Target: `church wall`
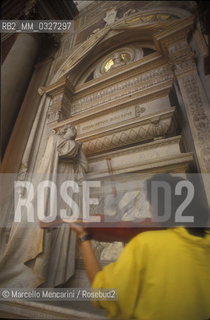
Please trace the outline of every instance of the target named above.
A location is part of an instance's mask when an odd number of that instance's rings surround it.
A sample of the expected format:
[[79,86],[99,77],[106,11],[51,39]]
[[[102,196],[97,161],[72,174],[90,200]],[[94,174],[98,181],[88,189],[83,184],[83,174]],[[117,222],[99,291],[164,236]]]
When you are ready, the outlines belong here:
[[49,71],[53,60],[49,58],[41,63],[36,65],[30,82],[18,115],[7,149],[5,154],[3,163],[1,168],[2,172],[9,173],[15,173],[19,172],[22,158],[29,136],[32,127],[39,105],[41,98],[38,93],[38,89],[42,86],[46,85]]
[[[175,173],[208,170],[208,159],[202,162],[202,152],[203,144],[198,134],[200,122],[196,126],[190,106],[194,103],[195,110],[200,96],[202,101],[201,106],[208,107],[205,99],[208,92],[208,83],[203,73],[201,61],[198,62],[198,69],[205,94],[197,92],[197,97],[193,97],[195,85],[194,77],[192,88],[190,82],[192,74],[196,77],[196,68],[191,59],[191,51],[186,41],[186,35],[192,26],[193,21],[187,21],[185,26],[179,26],[183,33],[179,32],[172,37],[174,30],[168,30],[167,23],[159,14],[159,6],[169,7],[168,1],[149,2],[145,1],[98,1],[82,11],[74,21],[74,32],[62,35],[60,47],[55,54],[53,62],[49,59],[37,66],[25,98],[14,132],[14,137],[9,144],[7,163],[21,173],[36,172],[44,155],[51,129],[57,134],[60,128],[73,124],[77,129],[78,133],[77,140],[83,144],[83,148],[88,158],[89,166],[88,179],[94,179],[106,178],[110,173],[106,160],[109,156],[114,174],[133,173],[144,173],[145,175],[157,172],[171,172]],[[97,35],[107,27],[104,20],[108,10],[116,8],[116,16],[110,25],[116,23],[123,17],[130,19],[132,26],[132,18],[128,15],[133,9],[148,10],[155,10],[154,26],[135,30],[133,38],[127,37],[132,33],[129,28],[122,32],[116,29],[104,34],[92,50],[87,49],[87,39],[97,40]],[[128,38],[132,40],[129,45],[137,42],[145,47],[155,51],[127,64],[87,81],[88,77],[99,66],[106,55],[123,46],[128,46]],[[99,258],[103,265],[117,257],[123,247],[123,243],[106,244],[94,243]],[[171,1],[170,7],[186,21],[193,11],[194,2],[182,1]],[[75,286],[87,286],[87,280],[80,256],[77,255],[77,268],[74,278],[66,285]],[[192,38],[192,48],[203,54],[199,48],[200,35],[198,31]],[[75,59],[81,58],[75,66],[70,69],[72,61],[68,61],[73,51],[81,49]],[[184,57],[190,60],[190,67],[179,65],[180,61]],[[8,159],[12,149],[17,153],[16,159]],[[134,12],[136,20],[142,12]],[[82,55],[84,49],[88,51],[86,55]],[[173,90],[175,98],[170,98]],[[40,87],[40,96],[36,93]]]

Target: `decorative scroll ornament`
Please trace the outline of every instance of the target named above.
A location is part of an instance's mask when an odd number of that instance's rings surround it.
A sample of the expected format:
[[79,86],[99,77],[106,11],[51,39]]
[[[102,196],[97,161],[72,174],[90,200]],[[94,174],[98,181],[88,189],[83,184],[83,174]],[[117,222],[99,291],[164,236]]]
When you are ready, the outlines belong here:
[[135,109],[135,113],[136,117],[140,117],[146,110],[146,108],[139,106],[141,105],[136,105]]

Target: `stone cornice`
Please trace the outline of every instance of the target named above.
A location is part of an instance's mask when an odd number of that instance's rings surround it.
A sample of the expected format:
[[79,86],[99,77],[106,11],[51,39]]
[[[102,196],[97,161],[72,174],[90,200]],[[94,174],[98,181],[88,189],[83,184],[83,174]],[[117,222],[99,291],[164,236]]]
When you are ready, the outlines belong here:
[[[159,156],[158,161],[156,160],[147,161],[143,162],[138,166],[134,167],[132,167],[133,172],[142,171],[146,171],[151,174],[155,172],[156,172],[160,173],[160,169],[162,166],[162,172],[166,173],[166,171],[170,172],[183,173],[189,165],[192,165],[194,160],[194,155],[191,151],[187,153],[180,153],[170,156],[166,157],[168,158],[160,157]],[[177,167],[185,168],[185,170],[182,169],[177,171]],[[126,174],[127,170],[129,173],[129,167],[128,169],[124,171]]]
[[[114,21],[114,26],[122,25],[126,25],[126,26],[133,23],[133,21],[135,22],[139,21],[143,18],[144,21],[148,16],[155,15],[159,15],[157,16],[165,15],[176,16],[176,17],[181,19],[186,17],[190,15],[190,13],[184,9],[179,8],[175,7],[166,6],[163,6],[155,8],[157,7],[147,9],[143,8],[140,10],[136,12],[125,17],[125,16],[119,19],[115,22]],[[86,20],[84,26],[80,28],[80,32],[82,31],[93,24],[98,22],[98,17],[96,14],[95,20],[93,17],[90,21]],[[89,10],[95,10],[94,6],[94,2],[90,4],[92,5],[86,8],[87,12]],[[78,17],[82,14],[80,13]],[[95,7],[97,7],[96,3]]]
[[[189,166],[193,166],[194,160],[194,155],[191,151],[187,153],[178,153],[171,156],[165,157],[159,157],[157,162],[157,159],[155,159],[144,161],[135,166],[120,169],[114,170],[113,177],[116,175],[123,174],[140,172],[138,173],[146,173],[150,174],[164,172],[162,173],[168,172],[181,173],[185,172],[186,169],[189,169]],[[109,174],[106,169],[102,172],[98,173],[94,173],[92,172],[87,175],[87,178],[91,179],[96,178],[101,178],[105,176],[109,176]],[[88,158],[89,163],[92,159],[92,157],[88,157]],[[105,159],[106,155],[103,155],[103,159]]]
[[117,155],[119,154],[123,154],[121,155],[127,154],[125,155],[131,154],[136,150],[144,151],[145,150],[149,150],[157,147],[163,145],[168,145],[176,143],[180,144],[181,142],[182,137],[180,134],[179,136],[171,137],[167,139],[156,140],[148,143],[136,146],[132,146],[128,148],[119,150],[112,151],[105,153],[104,153],[101,155],[94,155],[89,157],[89,161],[93,161],[93,162],[98,159],[103,159],[108,156],[112,157]]
[[73,93],[73,88],[69,80],[65,78],[61,78],[63,79],[60,79],[54,83],[49,85],[45,87],[42,87],[42,90],[48,95],[52,97],[63,92],[65,90],[70,91],[68,92]]
[[[143,173],[147,172],[150,174],[156,172],[176,172],[176,173],[185,172],[194,162],[194,158],[193,153],[180,153],[181,136],[177,136],[169,138],[157,140],[141,145],[132,146],[128,148],[112,151],[106,152],[102,154],[90,156],[88,158],[90,169],[88,176],[88,178],[99,178],[111,175],[107,171],[106,158],[107,156],[111,159],[113,168],[113,173],[114,175],[138,172]],[[120,162],[125,156],[127,160],[130,159],[127,164],[126,161]]]
[[107,112],[111,112],[117,110],[121,110],[119,109],[125,108],[133,103],[141,103],[150,101],[166,95],[168,94],[170,89],[172,85],[172,81],[166,81],[165,83],[159,84],[151,88],[142,91],[132,95],[132,96],[128,95],[128,96],[121,99],[116,100],[110,103],[106,103],[102,105],[95,108],[93,108],[78,114],[65,120],[59,122],[53,125],[52,129],[57,129],[67,124],[71,124],[75,125],[81,121],[85,121],[89,119],[92,119],[100,115],[106,114]]
[[153,92],[157,85],[160,85],[161,82],[164,87],[165,82],[172,81],[174,77],[171,66],[166,64],[154,69],[150,70],[144,73],[136,74],[136,75],[123,80],[119,78],[119,81],[114,84],[109,84],[109,86],[96,90],[93,86],[93,92],[86,92],[82,95],[75,95],[71,107],[71,115],[84,112],[89,109],[90,110],[100,105],[104,105],[107,103],[112,103],[117,100],[119,103],[121,99],[131,98],[135,98],[137,94],[142,94],[146,90],[150,90]]
[[162,31],[157,33],[154,35],[154,39],[156,39],[156,41],[160,41],[161,40],[172,36],[176,33],[180,31],[182,31],[186,29],[189,31],[193,25],[195,18],[194,16],[191,16],[185,19],[181,19],[177,21],[173,21],[169,26],[168,24],[168,28]]
[[77,140],[82,141],[84,141],[95,138],[103,137],[110,133],[114,134],[112,133],[120,132],[127,129],[133,128],[136,126],[144,126],[144,125],[152,123],[153,121],[166,119],[168,118],[172,118],[173,115],[175,111],[175,107],[170,107],[169,109],[146,116],[139,119],[138,118],[129,120],[124,122],[125,123],[116,124],[109,126],[102,131],[101,129],[99,130],[91,130],[93,131],[86,133],[88,134],[79,135],[77,139]]

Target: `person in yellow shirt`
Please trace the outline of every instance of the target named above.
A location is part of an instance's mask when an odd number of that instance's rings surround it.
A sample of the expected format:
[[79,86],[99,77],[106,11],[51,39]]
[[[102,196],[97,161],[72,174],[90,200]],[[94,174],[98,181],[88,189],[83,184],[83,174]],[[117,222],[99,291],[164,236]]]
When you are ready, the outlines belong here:
[[[199,199],[200,195],[196,190],[193,200],[186,213],[186,215],[194,214],[196,226],[190,228],[191,224],[180,225],[174,223],[174,214],[169,220],[162,224],[167,229],[161,230],[144,232],[138,235],[127,244],[117,261],[101,269],[95,256],[87,232],[79,224],[72,223],[72,227],[77,233],[81,241],[81,248],[84,261],[87,272],[92,288],[118,288],[118,301],[93,301],[95,306],[105,309],[109,318],[114,319],[165,320],[208,320],[210,317],[210,234],[203,226],[207,224],[208,212]],[[173,177],[169,175],[156,175],[151,178],[147,185],[150,189],[147,200],[151,201],[151,182],[163,180],[170,184],[173,192],[178,182],[183,181],[182,178]],[[186,197],[186,194],[172,197],[172,205],[173,211],[178,208]],[[164,201],[160,201],[160,210],[163,210],[163,205]],[[152,208],[153,213],[158,208]]]

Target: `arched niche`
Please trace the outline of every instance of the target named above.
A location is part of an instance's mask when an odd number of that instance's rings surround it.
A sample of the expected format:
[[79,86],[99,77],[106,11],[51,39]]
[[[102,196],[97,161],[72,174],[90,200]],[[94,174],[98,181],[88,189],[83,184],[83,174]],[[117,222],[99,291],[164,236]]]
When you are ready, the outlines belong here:
[[[72,84],[75,88],[80,85],[86,82],[86,74],[88,77],[92,70],[95,66],[111,54],[115,52],[119,51],[124,48],[128,48],[136,44],[143,49],[144,48],[151,49],[151,52],[155,52],[156,48],[151,35],[148,31],[148,36],[143,36],[140,31],[142,29],[138,28],[131,32],[131,30],[117,31],[111,31],[107,34],[110,38],[105,41],[105,39],[95,46],[91,52],[81,60],[76,67],[64,76],[69,77]],[[110,73],[106,73],[106,75]]]
[[154,52],[155,52],[154,46],[152,43],[139,42],[131,43],[121,45],[116,49],[111,51],[107,54],[104,55],[91,65],[84,70],[81,70],[81,74],[79,74],[76,81],[75,86],[76,87],[92,80],[100,78],[111,73],[115,70],[119,70],[119,68],[123,69],[122,68],[139,60]]

